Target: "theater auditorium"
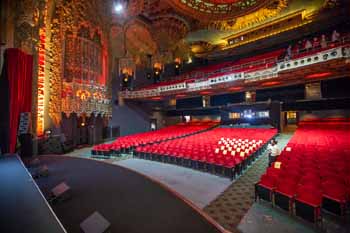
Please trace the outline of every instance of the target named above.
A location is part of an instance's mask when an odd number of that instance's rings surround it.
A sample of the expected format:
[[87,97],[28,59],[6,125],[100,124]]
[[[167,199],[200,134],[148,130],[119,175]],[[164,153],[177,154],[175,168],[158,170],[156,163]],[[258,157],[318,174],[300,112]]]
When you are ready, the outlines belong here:
[[0,233],[282,233],[350,233],[350,0],[60,0],[1,0],[0,8]]

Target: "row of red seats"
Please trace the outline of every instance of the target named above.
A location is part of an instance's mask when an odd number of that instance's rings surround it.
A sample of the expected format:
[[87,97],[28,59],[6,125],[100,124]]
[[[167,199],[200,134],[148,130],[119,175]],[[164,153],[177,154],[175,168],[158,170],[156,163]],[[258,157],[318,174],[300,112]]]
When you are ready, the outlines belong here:
[[109,155],[112,153],[118,154],[122,152],[129,152],[131,148],[146,144],[153,143],[176,138],[195,133],[211,128],[219,123],[215,121],[200,121],[198,122],[192,122],[184,124],[182,123],[176,125],[163,128],[159,130],[136,134],[120,137],[111,144],[103,144],[94,146],[92,150],[92,154],[98,154]]
[[227,128],[216,128],[216,129],[198,134],[178,139],[150,145],[140,146],[135,149],[135,156],[137,157],[173,163],[180,165],[201,169],[226,175],[232,178],[238,173],[239,174],[246,165],[252,161],[263,146],[269,140],[277,133],[276,129],[249,129]]
[[321,208],[337,215],[344,215],[345,211],[346,205],[350,200],[350,123],[348,122],[309,122],[300,124],[297,130],[288,144],[277,159],[261,178],[256,187],[256,193],[257,197],[270,201],[274,204],[288,211],[292,212],[295,206],[295,214],[313,222],[316,222],[321,219]]

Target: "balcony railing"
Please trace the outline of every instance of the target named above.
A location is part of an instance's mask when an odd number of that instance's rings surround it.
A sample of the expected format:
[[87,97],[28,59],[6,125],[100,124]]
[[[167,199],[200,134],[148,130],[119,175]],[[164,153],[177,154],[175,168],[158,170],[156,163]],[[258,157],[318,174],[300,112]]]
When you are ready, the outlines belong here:
[[278,77],[278,73],[284,71],[305,66],[327,61],[328,60],[347,57],[350,57],[350,36],[346,36],[341,38],[338,42],[329,42],[328,48],[311,50],[312,51],[300,51],[296,54],[292,54],[292,58],[288,59],[278,60],[278,57],[270,58],[266,58],[238,65],[223,68],[203,74],[199,79],[185,79],[181,82],[175,84],[156,86],[154,88],[150,89],[131,91],[124,91],[119,93],[122,98],[144,98],[172,94],[180,92],[188,92],[209,89],[214,85],[231,82],[239,80],[244,80],[244,82],[250,82]]

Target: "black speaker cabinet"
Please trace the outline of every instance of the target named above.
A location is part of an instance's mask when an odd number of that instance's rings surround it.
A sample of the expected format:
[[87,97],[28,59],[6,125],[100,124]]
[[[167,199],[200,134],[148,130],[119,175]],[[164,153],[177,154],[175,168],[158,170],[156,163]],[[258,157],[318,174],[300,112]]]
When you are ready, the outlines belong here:
[[32,157],[33,155],[33,144],[32,135],[27,133],[28,134],[23,134],[19,135],[19,139],[21,146],[21,157]]

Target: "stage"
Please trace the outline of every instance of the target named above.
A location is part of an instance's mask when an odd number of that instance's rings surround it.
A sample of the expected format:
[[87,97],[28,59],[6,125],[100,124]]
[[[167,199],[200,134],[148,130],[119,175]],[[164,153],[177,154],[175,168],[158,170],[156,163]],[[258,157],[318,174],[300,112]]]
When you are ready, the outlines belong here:
[[65,233],[66,231],[61,224],[54,213],[49,206],[36,184],[18,156],[15,155],[0,156],[0,222],[0,232],[7,233],[49,233]]
[[37,182],[41,190],[45,193],[60,182],[65,182],[72,188],[72,198],[66,201],[53,205],[53,209],[69,233],[80,233],[79,224],[96,210],[102,214],[111,224],[111,232],[124,232],[135,233],[139,232],[150,233],[164,232],[173,233],[180,232],[203,233],[220,233],[227,232],[202,211],[184,198],[160,183],[130,169],[116,165],[91,159],[62,156],[49,155],[39,157],[41,163],[48,166],[50,174],[47,178],[39,178]]

